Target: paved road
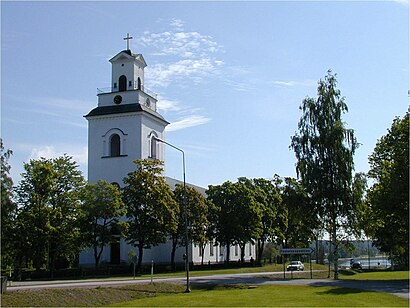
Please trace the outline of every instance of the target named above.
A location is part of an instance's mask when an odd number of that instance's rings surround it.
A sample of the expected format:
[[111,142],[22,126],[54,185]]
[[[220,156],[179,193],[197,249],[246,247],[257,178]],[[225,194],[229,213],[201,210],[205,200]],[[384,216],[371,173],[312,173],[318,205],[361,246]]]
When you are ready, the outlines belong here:
[[[401,280],[394,281],[387,281],[365,280],[361,281],[351,280],[310,279],[273,279],[267,278],[267,276],[280,274],[283,272],[265,272],[261,273],[230,274],[203,276],[194,276],[189,279],[193,285],[234,284],[267,285],[277,284],[278,285],[297,285],[320,286],[334,286],[357,289],[381,292],[389,293],[409,300],[409,282]],[[101,286],[113,286],[150,283],[150,279],[146,279],[112,278],[107,279],[68,280],[54,281],[36,281],[14,282],[6,290],[11,291],[29,289],[62,288],[72,288],[87,287],[91,288]],[[153,282],[171,282],[185,284],[186,278],[162,278],[156,277]]]

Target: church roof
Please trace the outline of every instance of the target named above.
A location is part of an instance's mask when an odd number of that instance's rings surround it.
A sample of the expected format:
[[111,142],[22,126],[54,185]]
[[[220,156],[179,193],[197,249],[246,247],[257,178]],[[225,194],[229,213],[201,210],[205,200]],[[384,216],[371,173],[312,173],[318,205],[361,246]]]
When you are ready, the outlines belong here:
[[[169,185],[172,190],[174,190],[176,185],[179,184],[179,185],[183,185],[183,181],[165,176],[166,183]],[[186,183],[187,186],[193,188],[203,195],[204,197],[208,196],[206,194],[206,188],[195,185],[190,183]]]
[[110,106],[103,106],[97,107],[92,110],[86,115],[83,117],[87,118],[90,117],[106,115],[115,114],[129,113],[140,112],[147,112],[157,118],[169,124],[160,114],[156,112],[151,109],[144,106],[138,103],[133,103],[135,104],[114,105]]
[[131,52],[131,50],[127,49],[129,50],[124,50],[120,52],[110,59],[109,62],[114,62],[118,60],[127,59],[132,59],[139,61],[145,68],[147,65],[147,64],[142,54],[135,54]]

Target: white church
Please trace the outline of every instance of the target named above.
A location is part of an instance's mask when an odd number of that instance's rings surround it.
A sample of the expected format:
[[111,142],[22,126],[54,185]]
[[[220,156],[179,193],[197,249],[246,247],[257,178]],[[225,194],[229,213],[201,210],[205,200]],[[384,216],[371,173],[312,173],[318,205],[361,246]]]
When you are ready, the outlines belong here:
[[[97,89],[98,105],[85,116],[88,122],[88,182],[95,183],[101,179],[123,186],[123,180],[128,173],[135,170],[134,160],[152,158],[164,161],[165,157],[164,153],[165,145],[156,141],[155,138],[165,140],[165,128],[169,124],[157,110],[157,95],[146,88],[144,81],[144,69],[147,65],[142,54],[133,54],[129,47],[129,38],[127,34],[127,49],[120,52],[109,60],[111,64],[111,87],[107,89]],[[211,242],[206,247],[202,257],[200,247],[194,243],[189,244],[189,262],[200,264],[203,256],[204,264],[224,262],[227,254],[226,247]],[[101,257],[101,263],[116,264],[124,264],[129,263],[130,250],[134,250],[133,246],[127,244],[123,237],[119,242],[106,246]],[[157,264],[162,263],[170,263],[171,255],[171,241],[143,251],[143,263],[147,264],[153,261]],[[80,253],[80,266],[94,265],[94,257],[91,249]],[[245,254],[245,260],[255,259],[255,246],[249,243],[246,247]],[[230,260],[236,260],[240,258],[240,246],[232,246],[230,250]],[[176,252],[175,262],[182,263],[185,247],[179,247]],[[181,181],[167,177],[166,181],[172,190]],[[186,184],[195,188],[205,195],[205,189],[190,184]]]

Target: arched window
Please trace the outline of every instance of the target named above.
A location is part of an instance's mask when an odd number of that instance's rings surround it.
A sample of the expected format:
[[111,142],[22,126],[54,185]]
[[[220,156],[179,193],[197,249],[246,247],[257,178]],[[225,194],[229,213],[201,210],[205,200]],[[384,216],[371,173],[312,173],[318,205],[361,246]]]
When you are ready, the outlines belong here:
[[121,75],[119,78],[119,91],[126,91],[127,87],[127,77],[125,75]]
[[151,158],[153,159],[157,159],[157,143],[155,139],[155,137],[154,135],[151,139]]
[[136,89],[141,90],[142,90],[141,85],[141,80],[139,76],[138,78],[138,82],[137,80],[138,84],[138,88]]
[[120,156],[120,136],[117,134],[113,134],[110,139],[110,156],[112,157],[116,157]]

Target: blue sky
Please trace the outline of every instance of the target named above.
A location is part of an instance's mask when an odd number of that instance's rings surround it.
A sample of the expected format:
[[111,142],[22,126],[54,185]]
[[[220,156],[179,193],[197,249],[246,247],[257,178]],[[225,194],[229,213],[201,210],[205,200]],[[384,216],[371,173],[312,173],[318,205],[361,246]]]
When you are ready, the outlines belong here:
[[[276,174],[296,177],[294,152],[289,149],[291,135],[295,133],[300,115],[299,107],[305,96],[316,97],[317,81],[325,76],[328,68],[337,74],[338,86],[350,110],[344,117],[347,126],[354,129],[361,146],[355,155],[356,171],[367,172],[367,159],[379,138],[386,133],[395,116],[404,116],[409,104],[409,6],[407,1],[328,2],[324,1],[278,2],[86,2],[9,2],[1,1],[1,134],[6,147],[14,151],[11,162],[13,179],[17,182],[25,162],[32,158],[59,156],[65,153],[73,156],[86,176],[87,166],[87,121],[82,117],[97,105],[96,89],[110,86],[111,68],[108,59],[126,47],[124,38],[128,32],[134,37],[130,46],[134,53],[142,53],[147,62],[145,86],[159,95],[160,112],[170,123],[166,135],[167,141],[186,150],[187,181],[198,185],[219,184],[227,180],[235,181],[240,176],[269,178]],[[168,148],[166,152],[166,175],[182,178],[180,153]]]

